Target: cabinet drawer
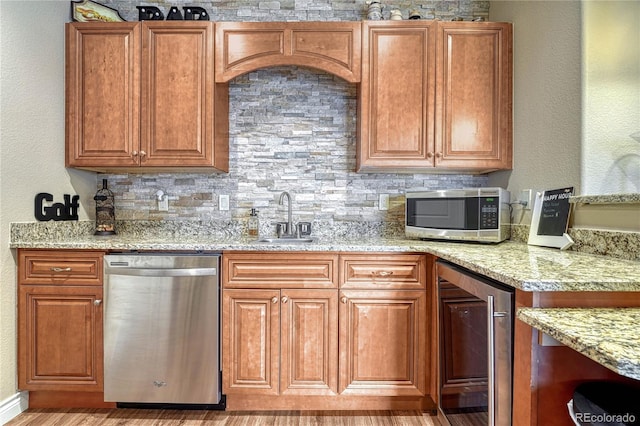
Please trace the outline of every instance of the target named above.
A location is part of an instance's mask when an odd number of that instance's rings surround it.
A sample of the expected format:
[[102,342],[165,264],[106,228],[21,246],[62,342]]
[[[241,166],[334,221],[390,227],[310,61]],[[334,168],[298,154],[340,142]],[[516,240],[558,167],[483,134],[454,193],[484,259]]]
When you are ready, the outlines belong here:
[[80,250],[76,251],[62,250],[19,250],[19,284],[49,284],[72,285],[102,285],[103,279],[103,252]]
[[250,287],[271,288],[337,288],[338,255],[323,253],[292,253],[257,252],[253,253],[235,253],[223,255],[223,285],[227,288],[246,288]]
[[360,254],[356,255],[341,255],[340,288],[385,289],[419,289],[426,288],[426,256],[422,255],[402,254]]

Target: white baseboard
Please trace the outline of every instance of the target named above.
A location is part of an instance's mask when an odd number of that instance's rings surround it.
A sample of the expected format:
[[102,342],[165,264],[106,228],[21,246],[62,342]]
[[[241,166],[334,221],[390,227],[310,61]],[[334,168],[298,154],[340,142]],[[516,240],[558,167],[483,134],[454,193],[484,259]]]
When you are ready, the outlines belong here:
[[0,402],[0,426],[5,424],[17,416],[28,408],[28,392],[20,392]]

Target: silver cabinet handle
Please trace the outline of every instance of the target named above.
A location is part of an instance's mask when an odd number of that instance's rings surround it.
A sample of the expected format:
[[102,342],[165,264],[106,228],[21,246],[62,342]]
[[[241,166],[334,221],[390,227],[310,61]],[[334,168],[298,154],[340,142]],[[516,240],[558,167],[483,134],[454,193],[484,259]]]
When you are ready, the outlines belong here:
[[133,158],[134,157],[137,157],[138,155],[138,151],[134,150],[132,153]]
[[274,304],[278,303],[278,297],[274,296],[273,298],[272,296],[271,302]]
[[287,296],[283,296],[281,300],[283,304],[286,304],[288,301],[289,300]]
[[341,303],[346,304],[347,304],[348,300],[347,297],[343,296],[341,299]]
[[70,267],[63,268],[59,267],[52,267],[49,269],[53,272],[71,272],[72,270],[72,268]]
[[140,156],[142,157],[146,156],[146,152],[143,150],[140,151]]
[[371,274],[372,276],[383,277],[387,277],[393,275],[393,271],[372,271]]
[[101,299],[97,299],[93,302],[95,306],[97,306],[101,305],[102,301]]

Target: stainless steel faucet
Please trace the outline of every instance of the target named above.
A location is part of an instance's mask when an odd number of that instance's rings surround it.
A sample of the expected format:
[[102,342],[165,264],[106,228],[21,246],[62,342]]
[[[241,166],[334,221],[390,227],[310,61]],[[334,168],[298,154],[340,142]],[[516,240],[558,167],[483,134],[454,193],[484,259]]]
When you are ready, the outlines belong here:
[[295,233],[293,232],[292,209],[292,202],[291,195],[286,191],[281,193],[279,200],[279,204],[283,206],[284,199],[287,198],[288,202],[287,228],[285,232],[278,237],[290,238],[295,237]]

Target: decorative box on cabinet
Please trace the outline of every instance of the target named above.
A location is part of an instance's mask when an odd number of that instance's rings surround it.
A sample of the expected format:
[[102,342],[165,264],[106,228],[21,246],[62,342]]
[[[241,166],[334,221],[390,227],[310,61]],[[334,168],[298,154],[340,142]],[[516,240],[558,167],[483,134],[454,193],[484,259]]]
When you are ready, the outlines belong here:
[[103,337],[102,300],[103,294],[102,259],[103,253],[94,251],[44,250],[32,250],[20,249],[18,256],[18,389],[32,391],[103,392]]
[[228,171],[228,86],[214,84],[214,30],[212,22],[194,21],[145,21],[136,23],[66,23],[66,166],[100,171],[117,170],[152,171],[160,169],[176,170],[181,168]]

